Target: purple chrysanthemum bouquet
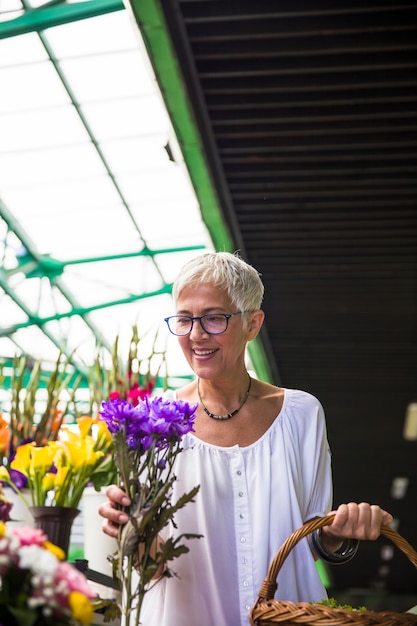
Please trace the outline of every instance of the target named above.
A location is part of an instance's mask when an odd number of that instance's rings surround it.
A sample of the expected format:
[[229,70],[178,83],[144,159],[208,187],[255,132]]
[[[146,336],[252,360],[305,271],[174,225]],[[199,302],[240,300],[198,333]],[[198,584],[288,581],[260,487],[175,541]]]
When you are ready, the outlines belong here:
[[[175,513],[193,499],[199,490],[199,486],[181,496],[177,502],[172,502],[172,488],[175,480],[174,463],[177,456],[182,450],[181,441],[184,435],[193,430],[196,407],[182,401],[172,401],[159,397],[146,397],[136,406],[122,399],[112,399],[103,403],[99,418],[106,423],[113,438],[116,463],[120,485],[128,494],[132,504],[124,509],[129,514],[129,522],[119,530],[118,550],[113,560],[114,579],[119,583],[122,593],[122,610],[125,617],[124,626],[130,626],[132,616],[136,625],[140,624],[140,613],[144,596],[150,585],[157,582],[159,578],[173,576],[166,564],[190,549],[185,545],[181,544],[182,540],[197,537],[199,535],[182,534],[162,542],[160,532],[174,517]],[[134,568],[138,573],[137,577],[132,575]]]

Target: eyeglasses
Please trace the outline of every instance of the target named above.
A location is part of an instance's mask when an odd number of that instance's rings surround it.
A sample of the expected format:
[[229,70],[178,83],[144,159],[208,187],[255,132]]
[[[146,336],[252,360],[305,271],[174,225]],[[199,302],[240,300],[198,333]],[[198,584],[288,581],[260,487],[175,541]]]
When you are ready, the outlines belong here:
[[167,324],[169,331],[176,336],[184,336],[189,334],[192,330],[195,321],[199,322],[203,331],[209,334],[215,335],[224,333],[227,330],[229,321],[233,317],[244,313],[248,313],[251,311],[241,311],[231,314],[205,314],[207,315],[193,317],[184,315],[177,315],[165,318],[163,319]]

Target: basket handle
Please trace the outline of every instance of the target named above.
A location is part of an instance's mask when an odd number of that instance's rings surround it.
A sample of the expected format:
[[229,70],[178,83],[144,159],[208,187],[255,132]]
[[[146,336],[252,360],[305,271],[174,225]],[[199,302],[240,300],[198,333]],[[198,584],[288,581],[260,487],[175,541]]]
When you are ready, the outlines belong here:
[[[312,532],[325,526],[329,525],[333,522],[335,515],[331,514],[326,516],[314,518],[308,521],[300,528],[292,533],[282,545],[271,562],[267,575],[263,582],[259,592],[258,601],[273,599],[276,590],[278,586],[276,581],[279,572],[285,560],[294,546],[302,539]],[[390,539],[409,559],[413,565],[417,568],[417,553],[411,545],[398,533],[388,526],[381,525],[381,534]]]

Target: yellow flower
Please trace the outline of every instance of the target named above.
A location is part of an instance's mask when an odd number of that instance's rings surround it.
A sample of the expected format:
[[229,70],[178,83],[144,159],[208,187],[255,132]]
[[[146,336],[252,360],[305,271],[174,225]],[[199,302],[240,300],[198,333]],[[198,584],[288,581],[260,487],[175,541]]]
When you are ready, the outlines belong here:
[[79,592],[74,591],[69,594],[69,604],[73,618],[82,624],[82,625],[87,626],[92,623],[93,615],[93,609],[92,605],[90,601],[86,596]]
[[66,553],[58,546],[48,541],[43,542],[43,547],[54,555],[58,560],[63,561],[64,561],[66,557]]
[[77,471],[87,466],[91,467],[95,465],[100,458],[104,456],[104,453],[100,451],[95,451],[95,442],[91,437],[87,437],[80,441],[74,442],[68,441],[66,445],[67,451],[67,458],[70,465]]
[[88,416],[82,416],[76,419],[79,429],[79,436],[83,437],[84,438],[89,434],[92,424],[96,422],[95,421],[92,417]]
[[11,468],[20,472],[28,476],[30,471],[31,459],[31,453],[34,448],[34,443],[30,442],[31,443],[24,444],[17,447],[15,457],[10,465]]
[[2,521],[0,521],[0,538],[4,537],[6,533],[6,524]]
[[95,420],[95,424],[97,425],[96,448],[104,451],[105,452],[111,451],[113,447],[113,439],[111,434],[107,427],[106,423],[100,420]]
[[66,480],[70,469],[68,466],[64,466],[59,462],[57,465],[57,470],[55,474],[54,475],[54,486],[57,491],[62,487]]
[[57,444],[53,442],[41,447],[32,446],[31,456],[30,471],[32,475],[47,472],[51,467],[54,461],[57,451]]
[[42,490],[46,493],[54,489],[56,482],[56,474],[49,472],[42,478]]
[[6,482],[10,481],[10,475],[6,467],[2,465],[0,465],[0,481],[4,481]]

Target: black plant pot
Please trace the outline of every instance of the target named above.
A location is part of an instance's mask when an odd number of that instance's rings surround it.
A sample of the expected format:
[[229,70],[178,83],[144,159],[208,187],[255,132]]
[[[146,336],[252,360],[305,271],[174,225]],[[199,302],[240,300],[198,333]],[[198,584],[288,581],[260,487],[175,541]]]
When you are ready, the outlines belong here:
[[73,522],[80,512],[77,508],[57,506],[31,506],[30,510],[33,516],[36,528],[42,529],[50,542],[58,546],[64,551],[66,556],[68,556],[68,552],[71,533]]

